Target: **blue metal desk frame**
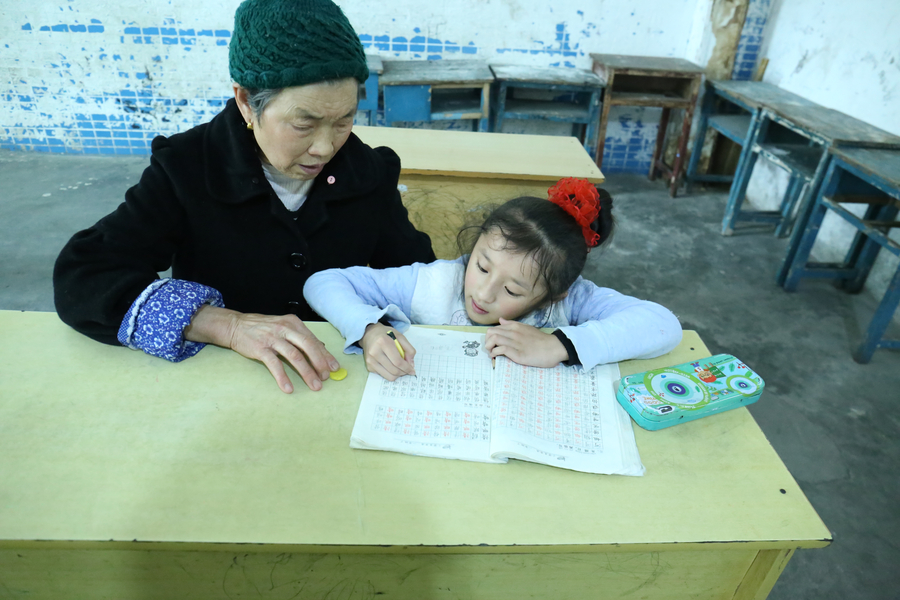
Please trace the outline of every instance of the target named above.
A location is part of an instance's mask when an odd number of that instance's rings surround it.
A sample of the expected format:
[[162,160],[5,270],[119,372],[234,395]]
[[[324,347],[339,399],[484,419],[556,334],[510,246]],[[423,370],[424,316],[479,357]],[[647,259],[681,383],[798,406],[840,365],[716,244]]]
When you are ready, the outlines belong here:
[[[735,179],[733,175],[698,174],[698,168],[707,129],[711,127],[743,148],[747,148],[752,141],[747,138],[751,130],[751,125],[757,118],[759,107],[751,105],[740,98],[717,88],[707,79],[700,112],[694,148],[693,148],[685,177],[686,181],[686,192],[691,193],[694,182],[731,182]],[[728,114],[712,114],[719,99],[723,99],[746,111],[750,115]],[[736,169],[740,170],[740,161]],[[743,151],[740,159],[744,158]]]
[[[492,132],[501,132],[503,119],[536,119],[572,123],[574,127],[581,124],[583,146],[592,159],[596,160],[597,140],[601,105],[602,83],[596,86],[584,85],[558,84],[506,80],[497,77],[497,98],[494,103]],[[543,110],[534,111],[507,109],[507,94],[513,88],[533,89],[564,93],[589,94],[588,104],[584,115],[573,115],[551,114],[555,111]]]
[[379,77],[383,71],[383,63],[379,56],[367,55],[367,65],[369,69],[369,75],[364,85],[365,95],[358,103],[358,111],[368,111],[368,126],[376,126],[377,114],[379,106]]
[[[828,160],[829,140],[812,130],[801,127],[789,120],[781,117],[768,107],[756,111],[750,123],[730,192],[722,224],[722,235],[732,235],[738,221],[748,221],[772,223],[776,225],[775,234],[781,238],[790,233],[795,221],[795,207],[799,204],[804,207],[820,185]],[[745,198],[747,187],[757,159],[761,155],[790,174],[790,180],[778,211],[742,211],[742,204]],[[802,152],[800,161],[795,156],[781,154],[777,145],[767,143],[770,123],[775,123],[808,140],[808,152],[800,148],[794,149]]]
[[[796,165],[780,165],[789,171],[792,176],[778,211],[742,211],[741,206],[746,190],[746,185],[759,151],[777,164],[786,162],[767,149],[755,148],[760,140],[765,138],[768,125],[767,116],[762,115],[765,109],[771,107],[806,106],[817,106],[811,101],[766,82],[719,80],[707,80],[698,123],[698,130],[686,177],[689,190],[694,182],[732,182],[726,214],[723,220],[723,236],[732,234],[737,220],[770,223],[776,224],[776,235],[783,236],[789,232],[793,223],[793,211],[810,177],[809,168],[797,172]],[[734,176],[701,174],[697,173],[707,130],[710,127],[742,147],[741,152]],[[720,111],[716,111],[717,105],[722,105]]]
[[[837,279],[845,290],[856,293],[862,289],[879,251],[882,247],[900,258],[900,245],[881,231],[880,227],[898,227],[895,221],[900,205],[900,150],[862,150],[855,152],[857,156],[873,158],[876,164],[880,161],[893,172],[893,182],[877,169],[865,169],[839,152],[832,156],[814,205],[796,251],[790,263],[784,282],[785,291],[794,291],[802,277]],[[897,270],[870,323],[863,341],[853,355],[855,362],[868,363],[877,348],[900,349],[900,340],[889,340],[882,337],[900,301],[900,265]],[[858,230],[842,263],[809,263],[809,256],[825,215],[829,209]],[[840,205],[847,202],[868,204],[864,217],[860,218]]]

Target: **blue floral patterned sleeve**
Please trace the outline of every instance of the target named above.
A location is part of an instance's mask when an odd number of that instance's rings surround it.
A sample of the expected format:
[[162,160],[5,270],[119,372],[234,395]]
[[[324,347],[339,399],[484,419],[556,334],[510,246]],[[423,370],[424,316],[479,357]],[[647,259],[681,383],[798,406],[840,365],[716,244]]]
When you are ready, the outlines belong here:
[[121,324],[116,338],[124,345],[173,362],[179,362],[196,354],[205,344],[183,339],[183,332],[198,309],[205,304],[224,308],[221,294],[213,288],[197,283],[184,280],[166,278],[158,280],[146,288],[130,307]]

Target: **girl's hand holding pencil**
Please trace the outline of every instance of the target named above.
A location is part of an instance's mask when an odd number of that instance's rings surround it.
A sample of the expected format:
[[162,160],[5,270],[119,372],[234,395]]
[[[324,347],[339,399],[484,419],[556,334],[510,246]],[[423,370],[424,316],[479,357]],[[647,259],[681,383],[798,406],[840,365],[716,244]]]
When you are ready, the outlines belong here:
[[368,371],[379,374],[390,382],[404,375],[415,375],[414,358],[417,351],[402,334],[380,323],[373,323],[368,326],[363,337],[359,342],[364,352],[365,363]]

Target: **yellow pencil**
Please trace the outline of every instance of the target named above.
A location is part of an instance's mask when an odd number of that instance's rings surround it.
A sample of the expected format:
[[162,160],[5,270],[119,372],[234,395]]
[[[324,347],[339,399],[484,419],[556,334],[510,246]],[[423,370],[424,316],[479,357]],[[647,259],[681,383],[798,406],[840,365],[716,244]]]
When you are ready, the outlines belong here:
[[[394,342],[402,358],[405,360],[405,352],[396,337],[393,331],[389,330],[387,334]],[[417,378],[417,377],[414,371],[412,375]]]
[[396,337],[393,331],[389,330],[387,334],[394,342],[401,356],[401,358],[405,359],[405,352]]

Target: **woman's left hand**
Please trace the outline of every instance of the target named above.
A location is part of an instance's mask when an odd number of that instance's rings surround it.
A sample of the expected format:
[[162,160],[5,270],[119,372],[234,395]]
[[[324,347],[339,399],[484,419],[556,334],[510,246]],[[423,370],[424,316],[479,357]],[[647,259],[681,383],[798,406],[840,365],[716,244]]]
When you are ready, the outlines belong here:
[[540,367],[553,367],[560,363],[569,359],[568,353],[562,343],[553,335],[531,326],[500,318],[500,325],[488,329],[486,336],[486,349],[492,357],[504,355],[520,365]]

